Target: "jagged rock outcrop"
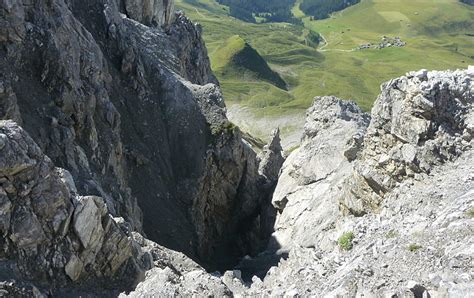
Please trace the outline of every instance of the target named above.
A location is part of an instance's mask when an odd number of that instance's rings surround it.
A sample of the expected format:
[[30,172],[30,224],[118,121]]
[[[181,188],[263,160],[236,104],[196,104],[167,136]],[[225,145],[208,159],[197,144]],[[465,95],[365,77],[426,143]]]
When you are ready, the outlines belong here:
[[[347,175],[351,173],[352,168],[346,154],[350,152],[351,157],[362,139],[370,119],[369,115],[363,112],[353,102],[343,101],[334,97],[317,97],[308,112],[301,146],[290,155],[284,165],[273,196],[272,203],[280,212],[275,225],[274,237],[279,246],[297,245],[310,246],[323,241],[329,241],[323,232],[332,226],[338,215],[337,197],[340,190],[336,185],[341,185]],[[331,244],[328,249],[333,249]]]
[[448,72],[430,72],[422,70],[388,82],[382,89],[382,93],[376,101],[372,112],[373,118],[366,136],[361,158],[356,162],[356,174],[351,180],[354,184],[346,195],[342,203],[349,212],[360,214],[377,209],[385,194],[395,187],[398,183],[409,177],[418,177],[422,174],[429,174],[433,168],[446,162],[452,161],[472,146],[470,142],[474,137],[474,116],[472,112],[474,94],[471,74],[466,71]]
[[72,281],[97,284],[98,280],[119,282],[121,286],[111,283],[110,287],[126,288],[136,285],[143,271],[152,267],[142,262],[139,256],[141,252],[134,247],[134,240],[122,230],[118,223],[121,219],[115,219],[108,213],[106,205],[102,198],[94,196],[79,196],[69,173],[63,169],[55,168],[51,160],[46,156],[25,131],[12,121],[0,121],[0,229],[1,259],[15,260],[15,264],[9,268],[12,279],[16,276],[38,281],[41,287],[65,286]]
[[259,166],[259,172],[262,176],[266,177],[268,181],[277,182],[279,175],[281,169],[285,160],[283,156],[283,150],[281,145],[280,132],[278,128],[273,131],[271,135],[270,142],[266,145],[264,147],[260,156],[261,160]]
[[471,274],[474,255],[473,243],[474,156],[471,120],[474,114],[474,73],[470,70],[438,72],[419,71],[391,81],[382,86],[382,93],[373,107],[371,120],[353,104],[329,97],[316,99],[308,114],[302,146],[291,154],[284,164],[272,202],[279,210],[273,239],[267,253],[254,259],[252,263],[257,264],[268,258],[268,252],[287,256],[269,270],[263,280],[254,277],[250,288],[245,291],[246,295],[303,296],[307,295],[352,297],[356,296],[437,297],[467,297],[474,291],[474,282]]
[[[255,254],[268,235],[261,232],[261,210],[265,200],[270,194],[259,186],[269,182],[258,173],[258,161],[255,153],[242,141],[240,132],[226,119],[223,99],[212,71],[201,35],[201,28],[181,14],[170,16],[174,1],[59,0],[43,1],[0,1],[0,119],[13,119],[25,130],[51,160],[51,165],[67,170],[56,173],[77,195],[88,197],[65,209],[78,213],[71,226],[85,227],[75,232],[79,244],[98,248],[107,235],[105,210],[120,221],[120,227],[127,230],[141,232],[154,241],[184,253],[210,268],[229,266],[246,254]],[[100,260],[85,257],[79,261],[74,259],[68,267],[69,280],[81,276],[79,268],[86,263],[96,267],[103,265]],[[135,4],[140,9],[137,15],[130,12]],[[114,267],[107,274],[116,276]],[[47,250],[49,255],[59,248]],[[44,251],[38,251],[38,256],[43,256]],[[161,21],[167,25],[160,29]],[[249,223],[242,228],[241,222]]]

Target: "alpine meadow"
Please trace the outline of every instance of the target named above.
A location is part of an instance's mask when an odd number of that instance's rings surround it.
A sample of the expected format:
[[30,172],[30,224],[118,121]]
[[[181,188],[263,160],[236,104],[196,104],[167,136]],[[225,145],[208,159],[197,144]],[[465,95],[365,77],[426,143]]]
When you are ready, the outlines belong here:
[[[329,15],[329,18],[319,20],[312,15],[306,15],[301,8],[305,6],[303,0],[292,1],[292,15],[303,22],[284,23],[268,22],[260,17],[260,23],[244,21],[231,16],[228,7],[213,0],[177,0],[177,7],[182,10],[192,19],[202,25],[204,37],[213,68],[221,84],[228,107],[231,120],[245,130],[260,138],[267,139],[272,128],[279,126],[282,131],[285,145],[290,148],[299,141],[298,131],[304,120],[304,112],[315,96],[333,95],[357,102],[365,111],[369,111],[380,90],[381,83],[415,69],[425,68],[430,70],[462,68],[474,63],[474,7],[456,0],[372,0],[352,1],[353,5]],[[241,74],[241,67],[235,64],[224,66],[238,52],[235,48],[236,34],[259,53],[273,70],[286,82],[287,88],[281,88],[262,77]],[[391,39],[399,38],[406,45],[402,47],[393,46],[381,48],[375,47],[383,42],[384,37]],[[370,43],[373,47],[363,48]]]

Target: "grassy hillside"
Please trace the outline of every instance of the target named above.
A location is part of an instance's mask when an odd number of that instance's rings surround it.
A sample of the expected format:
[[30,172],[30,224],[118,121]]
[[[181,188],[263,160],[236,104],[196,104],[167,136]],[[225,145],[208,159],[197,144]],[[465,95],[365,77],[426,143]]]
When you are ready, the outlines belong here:
[[[298,8],[302,0],[297,1],[292,13],[303,20],[304,27],[284,23],[250,24],[228,16],[228,7],[217,4],[214,0],[177,0],[178,7],[184,10],[189,17],[203,25],[204,35],[215,71],[219,69],[218,49],[225,45],[228,39],[237,33],[264,57],[272,69],[277,71],[288,84],[289,91],[284,91],[265,81],[242,81],[239,75],[216,74],[221,81],[228,105],[238,104],[258,119],[271,119],[262,124],[263,127],[249,127],[262,137],[275,125],[286,122],[277,119],[299,115],[303,118],[305,109],[310,105],[313,97],[319,95],[333,95],[354,100],[368,111],[379,92],[379,86],[383,82],[412,70],[423,68],[432,69],[445,69],[462,68],[474,63],[474,8],[457,0],[363,0],[358,4],[333,15],[329,19],[313,21]],[[380,42],[382,36],[399,37],[408,44],[404,47],[392,47],[379,50],[375,49],[355,50],[359,45]],[[317,49],[307,44],[306,39],[309,32],[319,32],[323,41]],[[244,120],[236,119],[238,125],[244,124]],[[290,133],[292,128],[282,131]]]
[[307,15],[313,16],[317,19],[324,19],[330,17],[330,14],[334,12],[340,11],[348,7],[348,6],[356,4],[360,2],[360,0],[303,0],[300,4],[300,9]]
[[265,81],[281,89],[287,90],[286,84],[279,74],[271,69],[266,62],[255,49],[254,49],[242,38],[238,35],[234,35],[228,39],[225,43],[214,51],[211,60],[215,74],[223,81],[237,77],[242,81],[251,82],[257,80]]
[[294,5],[296,0],[279,0],[275,1],[261,0],[216,0],[218,3],[223,4],[229,7],[229,14],[232,16],[242,20],[255,23],[268,22],[279,22],[302,23],[299,19],[293,17],[291,13],[291,9]]

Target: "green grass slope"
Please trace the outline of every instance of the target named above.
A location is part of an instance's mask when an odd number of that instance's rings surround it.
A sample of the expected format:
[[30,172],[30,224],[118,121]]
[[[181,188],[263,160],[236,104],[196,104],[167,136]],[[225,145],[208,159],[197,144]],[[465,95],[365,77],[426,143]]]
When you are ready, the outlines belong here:
[[269,67],[267,63],[256,50],[251,47],[245,40],[238,35],[234,35],[227,40],[222,46],[216,49],[211,57],[211,62],[214,71],[218,77],[225,81],[228,77],[230,79],[238,77],[243,81],[251,82],[257,80],[265,81],[281,89],[286,90],[286,83],[279,75]]
[[[183,9],[190,18],[202,24],[204,31],[204,37],[213,65],[213,70],[218,70],[221,54],[218,49],[224,46],[229,38],[238,34],[254,48],[282,78],[287,83],[288,92],[276,87],[266,81],[258,80],[243,80],[238,72],[227,75],[216,71],[218,77],[221,82],[226,100],[229,105],[237,103],[249,110],[258,118],[271,118],[299,114],[304,118],[304,111],[311,103],[314,96],[331,95],[354,100],[365,110],[369,110],[378,94],[381,83],[410,71],[422,68],[433,69],[447,69],[464,68],[474,63],[474,7],[454,0],[363,0],[358,4],[336,13],[327,19],[314,21],[298,8],[302,0],[297,0],[292,12],[304,22],[304,27],[283,23],[250,24],[228,16],[228,7],[217,4],[214,0],[177,0],[178,8]],[[383,35],[391,37],[398,36],[408,44],[404,47],[398,48],[355,50],[359,45],[367,43],[378,43]],[[317,49],[306,42],[308,31],[320,33],[322,41]],[[267,124],[269,130],[273,127]]]

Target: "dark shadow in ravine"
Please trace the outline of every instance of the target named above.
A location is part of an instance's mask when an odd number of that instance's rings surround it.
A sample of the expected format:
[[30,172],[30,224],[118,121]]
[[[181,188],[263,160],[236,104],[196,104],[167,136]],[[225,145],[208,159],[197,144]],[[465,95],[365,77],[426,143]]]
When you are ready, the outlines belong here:
[[[241,271],[244,282],[251,282],[253,277],[256,276],[263,280],[272,266],[277,266],[281,259],[287,260],[288,256],[288,252],[282,250],[277,242],[272,248],[269,248],[258,255],[252,258],[247,256],[242,259],[235,269]],[[270,241],[277,241],[273,237]]]

